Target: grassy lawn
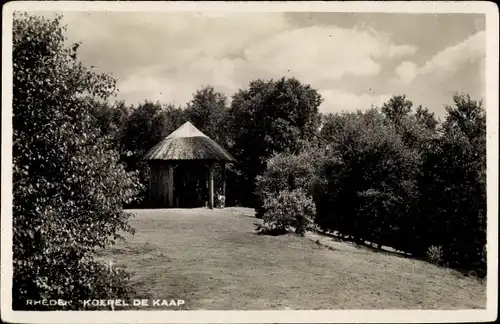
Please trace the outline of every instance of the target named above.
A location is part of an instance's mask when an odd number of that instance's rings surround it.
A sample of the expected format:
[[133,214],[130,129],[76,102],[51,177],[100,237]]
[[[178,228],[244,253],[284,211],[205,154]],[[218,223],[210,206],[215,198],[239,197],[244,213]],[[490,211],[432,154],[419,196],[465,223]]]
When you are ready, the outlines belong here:
[[181,309],[232,310],[299,309],[460,309],[486,308],[486,284],[474,278],[466,277],[453,270],[440,268],[425,262],[385,253],[378,253],[343,242],[335,242],[333,247],[327,248],[321,243],[332,239],[323,237],[316,243],[318,236],[314,234],[304,238],[291,234],[273,237],[256,234],[254,223],[258,221],[249,209],[228,208],[223,210],[194,209],[188,210],[133,210],[136,216],[132,221],[136,234],[101,253],[101,257],[125,266],[134,273],[132,283],[137,293],[133,298],[182,299],[187,303]]

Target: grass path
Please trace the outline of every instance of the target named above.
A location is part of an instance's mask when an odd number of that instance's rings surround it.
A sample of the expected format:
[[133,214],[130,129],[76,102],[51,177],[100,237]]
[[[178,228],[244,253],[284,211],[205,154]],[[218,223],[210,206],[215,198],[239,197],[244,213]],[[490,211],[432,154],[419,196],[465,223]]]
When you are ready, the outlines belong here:
[[293,234],[273,237],[256,234],[252,209],[228,208],[223,210],[192,209],[188,210],[134,210],[137,216],[131,222],[137,231],[135,235],[101,253],[103,258],[125,266],[134,273],[132,280],[138,298],[183,299],[187,302],[183,309],[227,310],[296,309],[461,309],[484,308],[486,303],[485,284],[476,279],[464,276],[453,270],[440,268],[425,262],[357,248],[347,243],[336,242],[333,250],[316,243],[318,237],[311,233],[304,239]]

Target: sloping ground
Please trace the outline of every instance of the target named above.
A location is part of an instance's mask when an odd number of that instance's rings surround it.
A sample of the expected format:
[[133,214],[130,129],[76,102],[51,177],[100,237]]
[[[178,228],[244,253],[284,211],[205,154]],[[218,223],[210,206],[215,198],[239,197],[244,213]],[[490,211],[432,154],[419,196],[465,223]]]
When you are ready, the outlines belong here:
[[[107,260],[112,260],[134,272],[132,282],[137,293],[133,298],[174,299],[185,299],[185,306],[176,309],[239,310],[288,309],[460,309],[486,308],[486,284],[476,279],[464,276],[453,270],[440,268],[428,263],[385,253],[377,253],[342,242],[328,242],[329,238],[310,233],[305,239],[292,234],[274,237],[256,234],[254,223],[258,222],[251,209],[227,208],[223,210],[194,209],[188,210],[133,210],[137,215],[131,222],[138,232],[133,236],[127,236],[126,241],[106,250],[100,255]],[[328,249],[323,244],[332,245]]]

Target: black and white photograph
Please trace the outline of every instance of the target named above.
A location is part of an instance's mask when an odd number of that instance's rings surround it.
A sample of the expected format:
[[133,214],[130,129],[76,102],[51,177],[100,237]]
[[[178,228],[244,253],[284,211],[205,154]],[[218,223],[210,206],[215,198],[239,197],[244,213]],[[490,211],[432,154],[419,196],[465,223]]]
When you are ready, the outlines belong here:
[[267,323],[495,321],[498,313],[498,8],[493,2],[280,2],[14,1],[4,5],[2,48],[2,199],[1,321],[16,323]]

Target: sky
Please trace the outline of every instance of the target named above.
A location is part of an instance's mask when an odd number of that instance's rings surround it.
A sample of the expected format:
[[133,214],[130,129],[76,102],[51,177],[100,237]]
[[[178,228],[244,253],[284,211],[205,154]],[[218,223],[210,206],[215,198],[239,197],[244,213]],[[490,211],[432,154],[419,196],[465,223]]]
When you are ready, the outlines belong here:
[[318,90],[324,100],[319,109],[323,113],[363,110],[380,105],[394,95],[404,94],[417,105],[423,105],[442,117],[445,111],[443,105],[452,103],[452,95],[456,92],[468,93],[475,99],[483,99],[485,95],[485,16],[480,14],[329,13],[275,12],[264,13],[161,12],[65,12],[63,22],[67,27],[68,41],[82,41],[78,54],[85,65],[97,67],[98,71],[110,73],[118,79],[119,99],[135,105],[146,100],[183,105],[192,98],[194,92],[204,86],[209,85],[231,97],[238,89],[248,87],[250,81],[257,79],[278,79],[282,77],[294,77]]

